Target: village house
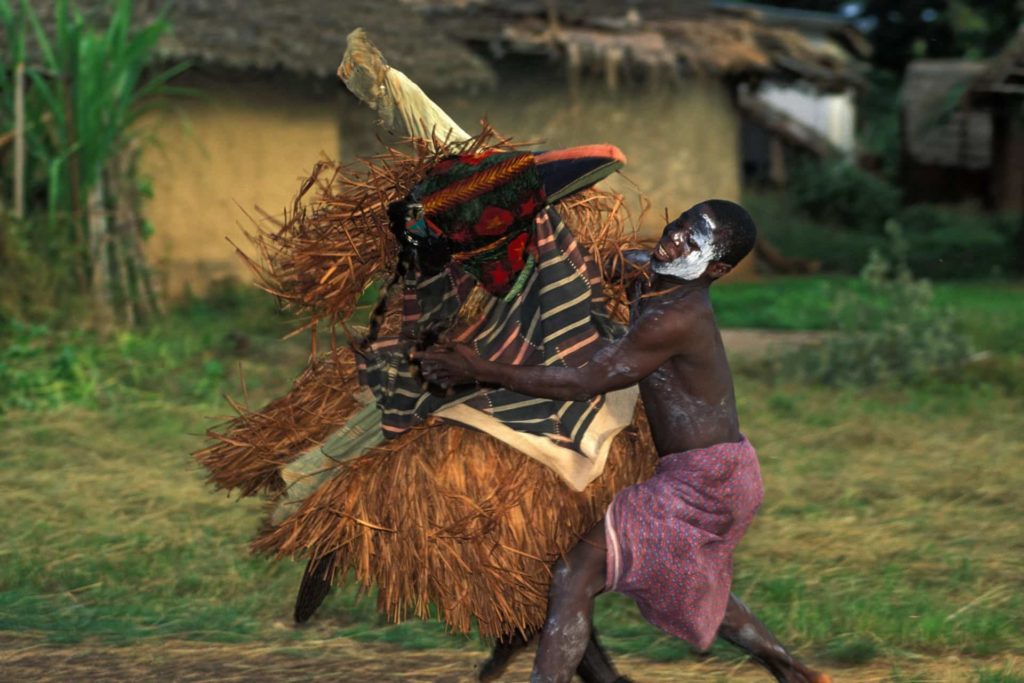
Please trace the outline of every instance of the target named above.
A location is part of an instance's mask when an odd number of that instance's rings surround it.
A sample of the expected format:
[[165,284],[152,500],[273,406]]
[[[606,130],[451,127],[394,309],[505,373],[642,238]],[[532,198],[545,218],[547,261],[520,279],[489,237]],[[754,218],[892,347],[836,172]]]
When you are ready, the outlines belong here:
[[745,184],[761,184],[786,185],[792,162],[808,155],[821,158],[840,156],[851,158],[856,155],[857,102],[868,82],[858,76],[857,65],[871,56],[872,45],[856,26],[854,19],[838,13],[798,9],[729,0],[714,0],[713,5],[716,10],[728,10],[762,24],[796,30],[819,49],[830,52],[836,62],[848,65],[845,70],[832,72],[836,77],[834,82],[828,83],[829,72],[821,72],[815,81],[787,79],[779,82],[768,77],[752,88],[743,83],[739,87],[738,103],[743,115],[741,145],[743,157],[743,180]]
[[[483,116],[502,133],[544,148],[607,141],[622,148],[630,162],[614,186],[634,198],[640,190],[651,200],[642,225],[648,233],[660,227],[665,211],[673,214],[706,197],[740,199],[742,166],[738,86],[799,81],[821,91],[845,90],[856,78],[847,60],[793,28],[702,0],[637,0],[625,3],[600,0],[353,0],[337,1],[177,0],[168,15],[175,31],[160,46],[162,60],[189,60],[194,66],[175,83],[195,91],[153,120],[156,142],[144,156],[143,171],[152,179],[153,195],[146,212],[156,231],[148,245],[148,254],[172,296],[228,276],[245,276],[244,267],[225,238],[245,247],[244,233],[261,214],[280,217],[314,162],[325,156],[347,160],[379,150],[374,115],[345,90],[334,75],[348,32],[361,25],[392,65],[406,73],[471,133]],[[164,3],[138,0],[139,17],[151,15]]]
[[902,171],[907,200],[944,202],[973,201],[995,210],[1024,212],[1024,125],[1021,114],[1024,97],[1024,30],[1023,26],[998,55],[989,60],[943,59],[922,59],[911,62],[906,71],[901,94],[903,149]]
[[[998,210],[1024,213],[1024,25],[1000,53],[986,64],[984,69],[971,84],[966,99],[975,106],[984,107],[992,116],[991,160],[992,182],[989,198],[991,205]],[[1019,237],[1024,240],[1024,230]]]
[[985,69],[984,62],[962,59],[919,59],[911,62],[906,69],[901,91],[902,158],[901,163],[902,184],[907,202],[957,202],[972,199],[985,201],[991,181],[992,151],[992,117],[985,109],[967,104],[962,99],[972,83]]

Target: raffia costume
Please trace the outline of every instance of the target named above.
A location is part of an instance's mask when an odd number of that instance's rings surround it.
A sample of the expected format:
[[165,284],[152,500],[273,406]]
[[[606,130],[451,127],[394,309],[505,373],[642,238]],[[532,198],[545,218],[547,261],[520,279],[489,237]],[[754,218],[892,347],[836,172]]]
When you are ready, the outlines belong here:
[[503,362],[581,366],[604,342],[624,332],[622,293],[602,280],[600,267],[627,245],[620,198],[584,189],[622,163],[621,153],[607,145],[539,154],[514,150],[488,130],[471,139],[396,72],[390,69],[360,34],[353,34],[341,71],[349,85],[377,97],[390,87],[392,96],[371,103],[386,121],[420,139],[418,156],[392,149],[355,167],[318,164],[282,225],[253,236],[261,257],[251,262],[267,290],[308,316],[311,331],[327,326],[349,342],[316,354],[285,396],[209,432],[214,443],[196,455],[219,487],[268,496],[275,505],[253,548],[263,553],[309,559],[296,615],[307,616],[323,596],[324,587],[352,572],[362,586],[378,588],[378,609],[392,620],[429,616],[431,605],[453,631],[468,632],[476,621],[482,636],[500,636],[539,629],[545,617],[551,564],[599,520],[616,491],[649,477],[657,459],[633,388],[580,403],[537,399],[494,387],[471,387],[447,394],[425,384],[408,353],[443,338],[464,340],[486,357]]

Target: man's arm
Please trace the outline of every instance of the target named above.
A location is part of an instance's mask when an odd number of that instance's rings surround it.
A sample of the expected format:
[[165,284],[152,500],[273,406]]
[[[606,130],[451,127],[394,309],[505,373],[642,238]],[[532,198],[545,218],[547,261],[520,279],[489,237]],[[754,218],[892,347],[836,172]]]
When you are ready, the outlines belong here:
[[417,354],[424,376],[431,382],[447,387],[474,381],[501,385],[522,394],[559,400],[585,400],[597,395],[636,384],[682,350],[690,316],[685,313],[663,311],[641,317],[627,335],[597,352],[589,363],[579,368],[543,366],[522,366],[491,362],[479,357],[467,346],[436,347]]

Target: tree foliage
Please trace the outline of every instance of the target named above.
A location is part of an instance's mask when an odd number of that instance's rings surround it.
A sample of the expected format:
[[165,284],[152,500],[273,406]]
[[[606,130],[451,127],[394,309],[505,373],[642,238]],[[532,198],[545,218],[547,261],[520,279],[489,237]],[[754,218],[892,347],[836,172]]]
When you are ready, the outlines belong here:
[[1021,0],[754,0],[758,4],[777,5],[782,7],[841,13],[854,19],[866,33],[873,45],[872,63],[877,67],[901,73],[910,60],[920,57],[955,57],[982,58],[995,54],[1014,33],[1024,17]]

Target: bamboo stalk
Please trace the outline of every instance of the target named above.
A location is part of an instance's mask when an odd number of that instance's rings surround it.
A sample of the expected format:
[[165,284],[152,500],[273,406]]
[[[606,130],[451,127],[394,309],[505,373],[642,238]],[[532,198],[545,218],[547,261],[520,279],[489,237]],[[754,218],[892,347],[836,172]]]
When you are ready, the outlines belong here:
[[120,293],[121,320],[130,327],[136,324],[135,305],[137,287],[135,282],[136,276],[129,264],[129,254],[126,242],[132,228],[130,215],[126,212],[127,200],[124,195],[126,183],[122,169],[115,158],[106,171],[107,185],[112,191],[112,200],[115,204],[113,218],[110,227],[110,250],[114,272]]
[[126,200],[126,212],[131,216],[130,223],[131,227],[127,236],[131,250],[131,260],[136,275],[137,293],[137,302],[144,316],[158,316],[163,313],[161,293],[155,283],[142,246],[143,200],[137,184],[127,180],[136,178],[138,151],[134,148],[124,152],[121,158],[123,176],[125,180],[124,196]]
[[110,241],[108,219],[105,203],[105,189],[104,174],[99,172],[88,194],[89,250],[91,265],[91,289],[94,307],[94,325],[102,332],[108,330],[113,321],[113,313],[109,251]]
[[138,232],[139,218],[134,211],[135,195],[135,185],[132,181],[134,168],[125,162],[128,152],[121,152],[112,159],[109,165],[110,186],[114,188],[114,227],[118,275],[124,295],[124,322],[133,327],[139,319],[148,317],[150,313],[145,299],[140,264],[135,263],[134,241]]
[[13,212],[14,218],[21,220],[24,216],[26,154],[25,135],[25,67],[24,62],[20,62],[15,66],[14,103],[14,163]]
[[72,223],[76,241],[76,248],[79,258],[78,277],[80,286],[83,292],[88,288],[89,266],[90,257],[87,240],[83,226],[83,214],[81,202],[81,180],[80,157],[78,150],[78,139],[74,103],[73,80],[66,74],[61,77],[67,130],[68,166],[70,209]]

